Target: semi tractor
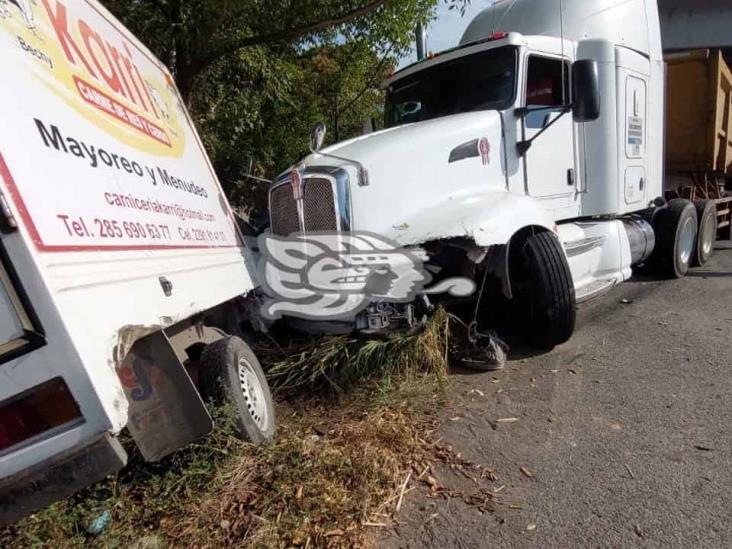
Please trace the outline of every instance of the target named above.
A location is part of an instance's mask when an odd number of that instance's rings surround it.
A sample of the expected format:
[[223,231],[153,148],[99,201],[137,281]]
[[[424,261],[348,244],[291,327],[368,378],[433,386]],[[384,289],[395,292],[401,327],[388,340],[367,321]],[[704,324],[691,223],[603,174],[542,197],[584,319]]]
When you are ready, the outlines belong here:
[[[544,348],[567,342],[575,328],[577,303],[589,299],[632,277],[635,266],[648,265],[663,277],[683,277],[692,264],[706,262],[713,247],[714,230],[699,230],[699,220],[709,219],[708,204],[677,198],[666,200],[664,187],[665,103],[665,67],[657,0],[496,1],[469,24],[458,47],[403,68],[385,82],[385,129],[321,149],[322,125],[313,140],[313,152],[278,178],[270,188],[271,232],[282,237],[290,233],[367,231],[426,253],[428,269],[438,278],[471,276],[478,285],[476,316],[489,316],[498,299],[488,299],[491,288],[506,300],[524,338]],[[340,320],[343,331],[404,319],[403,303],[392,307],[381,305]],[[421,299],[405,306],[420,308]]]
[[144,458],[155,462],[213,429],[207,401],[230,401],[241,434],[257,444],[273,438],[276,420],[267,383],[256,356],[242,339],[248,322],[246,297],[255,287],[243,241],[231,209],[168,70],[96,0],[40,0],[36,2],[5,2],[0,13],[0,67],[4,76],[0,92],[0,428],[0,525],[5,525],[122,468],[128,456],[118,437],[127,428]]

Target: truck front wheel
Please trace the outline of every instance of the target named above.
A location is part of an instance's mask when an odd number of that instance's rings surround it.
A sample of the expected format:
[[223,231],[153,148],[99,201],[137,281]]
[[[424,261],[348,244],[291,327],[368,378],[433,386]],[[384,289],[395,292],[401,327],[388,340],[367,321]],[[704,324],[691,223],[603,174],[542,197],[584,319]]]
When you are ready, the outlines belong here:
[[200,359],[200,388],[203,396],[212,400],[216,403],[231,406],[238,432],[245,439],[255,444],[265,444],[274,438],[276,422],[273,401],[264,373],[256,356],[249,346],[241,338],[229,336],[205,346]]
[[656,246],[651,260],[660,275],[670,278],[681,278],[685,276],[691,264],[696,246],[698,229],[696,208],[690,201],[683,199],[674,199],[669,201],[667,207],[658,211],[654,216],[653,225],[656,235]]
[[523,334],[529,342],[541,348],[550,348],[568,341],[574,332],[576,321],[576,304],[575,291],[571,272],[561,245],[555,235],[549,232],[541,232],[528,235],[520,240],[516,246],[512,245],[510,261],[511,265],[511,284],[519,325]]

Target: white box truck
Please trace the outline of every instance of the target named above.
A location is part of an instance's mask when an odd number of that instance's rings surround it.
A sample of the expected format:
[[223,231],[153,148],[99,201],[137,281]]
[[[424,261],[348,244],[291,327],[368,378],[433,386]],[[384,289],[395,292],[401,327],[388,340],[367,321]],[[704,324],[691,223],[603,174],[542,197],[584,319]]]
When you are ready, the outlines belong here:
[[[365,231],[426,252],[435,281],[457,276],[472,276],[482,290],[476,316],[489,317],[497,303],[504,299],[524,336],[543,348],[566,342],[575,330],[576,303],[597,295],[630,278],[636,265],[651,262],[663,276],[682,277],[693,262],[706,262],[714,235],[713,205],[705,202],[699,212],[689,200],[664,198],[664,63],[657,0],[499,0],[480,13],[469,25],[458,47],[401,70],[386,82],[385,129],[321,149],[323,125],[314,130],[312,153],[276,180],[270,189],[271,232],[282,237],[294,232]],[[342,330],[389,328],[404,318],[420,318],[420,312],[403,310],[425,308],[424,298],[409,304],[376,303],[353,318],[340,318]]]
[[193,124],[165,66],[95,0],[40,0],[0,3],[0,339],[0,524],[6,524],[121,468],[127,457],[116,436],[127,426],[145,458],[155,461],[210,431],[213,423],[199,392],[235,403],[241,432],[255,443],[273,437],[275,420],[270,394],[257,358],[238,335],[247,322],[247,305],[241,298],[254,288],[241,233]]

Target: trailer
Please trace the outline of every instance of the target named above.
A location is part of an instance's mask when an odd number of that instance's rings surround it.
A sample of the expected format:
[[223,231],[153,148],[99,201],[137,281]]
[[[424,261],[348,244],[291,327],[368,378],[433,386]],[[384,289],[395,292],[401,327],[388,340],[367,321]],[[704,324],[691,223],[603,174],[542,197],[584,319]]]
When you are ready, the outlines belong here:
[[666,194],[668,198],[685,198],[694,202],[701,213],[709,202],[714,204],[717,235],[719,239],[729,239],[732,205],[732,196],[728,196],[728,188],[732,174],[732,74],[721,50],[702,49],[666,54],[667,71]]
[[259,361],[243,339],[249,321],[247,296],[255,287],[246,247],[230,207],[167,67],[95,0],[45,0],[37,2],[7,2],[0,11],[0,69],[4,78],[0,91],[0,412],[0,526],[9,523],[123,468],[127,456],[117,437],[127,428],[145,459],[155,461],[212,431],[208,400],[232,403],[241,435],[258,444],[274,437],[275,419],[271,396]]

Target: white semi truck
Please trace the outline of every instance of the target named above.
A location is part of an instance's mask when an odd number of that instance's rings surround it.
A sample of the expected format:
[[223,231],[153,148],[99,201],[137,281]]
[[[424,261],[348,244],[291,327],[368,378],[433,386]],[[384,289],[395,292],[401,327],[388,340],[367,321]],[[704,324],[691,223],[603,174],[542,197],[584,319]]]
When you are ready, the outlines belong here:
[[35,2],[4,2],[0,11],[0,223],[0,526],[121,469],[127,456],[117,437],[126,426],[146,459],[157,460],[212,430],[212,420],[201,396],[234,402],[242,434],[254,442],[268,441],[276,431],[270,391],[256,357],[239,336],[248,318],[242,297],[256,287],[244,256],[248,255],[231,210],[168,70],[96,0],[39,0]]
[[[430,270],[438,277],[471,276],[484,289],[478,311],[487,314],[497,301],[486,296],[501,293],[528,339],[545,348],[568,341],[575,329],[576,305],[630,278],[636,265],[651,264],[664,276],[682,277],[693,262],[707,261],[715,230],[697,226],[711,217],[686,200],[664,200],[664,64],[657,0],[499,0],[472,20],[457,48],[425,59],[395,74],[386,82],[385,129],[316,151],[275,181],[270,190],[271,231],[277,235],[314,231],[367,231],[428,252]],[[343,329],[389,325],[390,318],[405,318],[402,304],[389,308],[382,304],[341,322]]]

